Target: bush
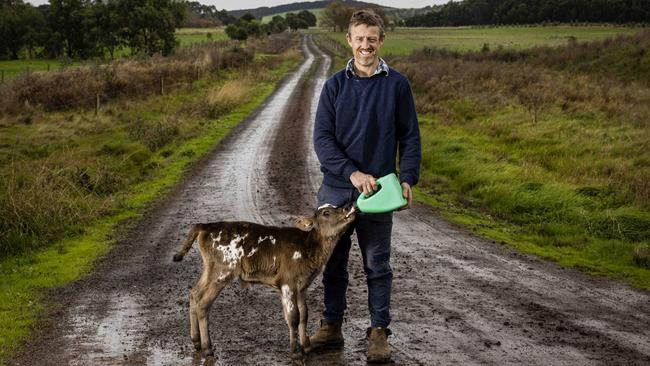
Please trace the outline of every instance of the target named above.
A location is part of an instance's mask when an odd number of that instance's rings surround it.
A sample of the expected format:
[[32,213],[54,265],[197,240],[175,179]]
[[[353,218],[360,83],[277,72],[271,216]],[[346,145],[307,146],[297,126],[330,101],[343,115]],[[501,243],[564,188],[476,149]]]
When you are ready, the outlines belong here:
[[36,72],[27,74],[0,85],[0,113],[13,114],[27,112],[36,107],[49,111],[81,107],[89,108],[94,106],[97,94],[104,100],[118,98],[137,98],[160,93],[163,83],[165,92],[190,84],[204,73],[227,68],[240,67],[251,63],[254,58],[254,50],[242,49],[230,42],[207,42],[198,47],[183,49],[171,58],[158,56],[141,60],[119,60],[104,66],[67,69],[59,72]]

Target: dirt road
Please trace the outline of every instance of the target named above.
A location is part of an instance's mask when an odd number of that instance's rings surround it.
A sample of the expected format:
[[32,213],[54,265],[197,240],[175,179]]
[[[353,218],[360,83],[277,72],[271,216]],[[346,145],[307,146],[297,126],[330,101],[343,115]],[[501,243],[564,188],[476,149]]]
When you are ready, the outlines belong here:
[[[37,336],[11,364],[22,365],[205,365],[289,365],[288,338],[278,295],[267,287],[255,286],[244,289],[235,284],[225,289],[212,307],[210,322],[216,358],[204,360],[194,353],[189,337],[188,290],[198,278],[201,263],[195,248],[181,264],[170,261],[191,223],[240,219],[289,226],[292,217],[311,212],[320,178],[317,162],[309,146],[316,97],[327,74],[330,61],[307,37],[303,45],[307,60],[256,113],[231,133],[194,171],[192,175],[121,240],[91,276],[52,295],[53,308],[52,321],[44,322]],[[393,247],[394,293],[392,303],[392,348],[396,365],[468,364],[583,365],[650,365],[650,295],[614,281],[592,277],[529,257],[471,235],[439,219],[431,209],[419,205],[412,210],[395,214]],[[353,249],[351,261],[351,283],[348,294],[349,308],[344,326],[346,350],[309,355],[306,365],[365,365],[365,330],[369,323],[365,283],[358,247]],[[322,287],[318,278],[310,289],[310,332],[315,331],[321,310]],[[320,60],[310,89],[298,81],[316,59]]]

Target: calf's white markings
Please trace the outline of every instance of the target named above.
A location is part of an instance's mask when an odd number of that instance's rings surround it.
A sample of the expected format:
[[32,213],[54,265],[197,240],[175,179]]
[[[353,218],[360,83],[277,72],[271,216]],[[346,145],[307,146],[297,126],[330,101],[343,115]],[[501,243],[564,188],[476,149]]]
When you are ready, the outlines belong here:
[[238,246],[248,235],[248,233],[242,237],[238,235],[230,241],[229,245],[220,245],[215,248],[222,252],[224,262],[228,263],[229,267],[233,268],[238,262],[240,258],[244,255],[244,251],[242,247]]
[[293,311],[294,306],[292,300],[293,293],[287,284],[281,286],[282,294],[282,298],[283,306],[285,309],[287,313]]

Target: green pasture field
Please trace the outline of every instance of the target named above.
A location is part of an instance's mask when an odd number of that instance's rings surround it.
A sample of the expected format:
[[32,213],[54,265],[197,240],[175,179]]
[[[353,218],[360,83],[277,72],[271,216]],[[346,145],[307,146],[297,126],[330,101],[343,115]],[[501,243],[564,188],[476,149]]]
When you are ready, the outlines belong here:
[[[631,202],[614,203],[622,193],[606,179],[586,179],[575,176],[570,172],[619,164],[642,167],[650,163],[650,153],[639,148],[644,145],[644,128],[611,124],[607,119],[578,118],[555,111],[545,113],[543,123],[534,124],[523,108],[509,107],[486,114],[476,112],[469,123],[443,123],[434,115],[420,116],[423,151],[422,178],[417,188],[416,200],[437,207],[447,219],[489,239],[556,262],[564,266],[578,268],[594,274],[614,277],[650,291],[650,269],[635,265],[633,251],[638,245],[650,245],[650,211]],[[614,235],[597,234],[612,226],[618,226],[618,233]]]
[[[60,60],[52,59],[33,59],[29,60],[0,60],[0,82],[4,72],[4,80],[8,80],[28,71],[54,71],[59,70],[63,67]],[[70,65],[66,65],[66,67],[71,66],[77,66],[83,64],[80,62],[74,62]]]
[[[308,12],[309,11],[315,15],[317,19],[317,25],[319,24],[322,18],[322,13],[324,9],[325,8],[320,8],[316,9],[308,9]],[[262,23],[266,23],[270,22],[273,17],[277,15],[279,15],[283,17],[286,17],[287,12],[282,12],[284,13],[280,13],[269,15],[262,17],[261,21]],[[297,13],[301,11],[292,11],[293,13]]]
[[[500,47],[511,49],[525,49],[540,45],[560,46],[566,44],[571,37],[575,37],[578,42],[599,40],[619,34],[631,34],[643,29],[638,27],[600,26],[524,26],[516,27],[512,26],[496,27],[453,27],[431,28],[397,28],[392,31],[387,31],[386,39],[380,53],[384,55],[408,55],[413,50],[426,47],[441,48],[457,51],[480,51],[486,43],[490,49],[494,50]],[[344,32],[333,32],[321,29],[312,31],[325,34],[337,41],[344,47],[348,47]]]
[[[192,44],[205,42],[211,40],[216,41],[229,39],[225,32],[224,27],[220,27],[216,28],[184,28],[177,30],[176,37],[179,42],[181,47],[190,45]],[[208,38],[208,34],[211,34],[211,38]]]

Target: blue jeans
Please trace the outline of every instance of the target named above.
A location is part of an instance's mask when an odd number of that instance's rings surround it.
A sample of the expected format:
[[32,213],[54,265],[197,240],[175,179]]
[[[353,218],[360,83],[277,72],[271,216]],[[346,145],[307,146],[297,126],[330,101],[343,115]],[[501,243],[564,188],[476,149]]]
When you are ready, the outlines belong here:
[[[322,316],[329,323],[341,322],[346,308],[346,292],[348,285],[348,273],[347,269],[352,233],[356,231],[366,275],[368,290],[368,306],[370,311],[372,327],[387,327],[390,323],[390,299],[392,283],[392,270],[390,266],[390,248],[392,225],[392,213],[380,214],[365,214],[358,211],[355,221],[340,240],[327,264],[323,273],[324,295],[324,301],[325,309]],[[356,199],[359,194],[355,188],[340,188],[322,185],[318,193],[318,206],[328,203],[340,207],[350,206]]]

